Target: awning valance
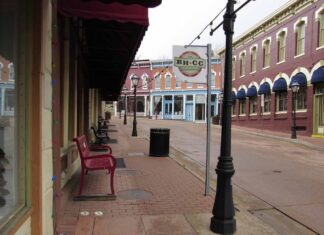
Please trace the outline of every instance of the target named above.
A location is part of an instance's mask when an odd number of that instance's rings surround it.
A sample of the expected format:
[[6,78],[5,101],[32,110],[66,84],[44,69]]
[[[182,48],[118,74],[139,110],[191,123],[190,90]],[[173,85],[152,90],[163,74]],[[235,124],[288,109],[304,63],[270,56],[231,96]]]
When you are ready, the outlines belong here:
[[311,81],[312,84],[320,83],[324,83],[324,68],[323,66],[315,70],[312,76]]
[[271,94],[271,91],[270,86],[268,82],[264,82],[263,85],[262,83],[258,91],[259,96],[260,95],[265,94]]
[[115,21],[121,23],[133,23],[148,26],[149,23],[148,18],[148,8],[138,5],[127,5],[119,3],[113,3],[107,4],[96,1],[86,2],[79,0],[58,0],[58,11],[62,14],[66,16],[74,16],[79,17],[85,19],[95,19],[105,21]]
[[299,86],[307,86],[307,81],[306,76],[302,73],[297,73],[297,74],[293,76],[289,85],[290,88],[291,86],[291,84],[295,82],[298,82]]
[[130,4],[138,4],[147,7],[155,7],[161,4],[162,0],[82,0],[83,2],[100,1],[98,2],[109,3],[118,2],[120,3],[129,5]]
[[244,89],[243,88],[239,90],[237,94],[237,99],[242,100],[246,99],[246,93]]
[[285,79],[283,78],[279,78],[279,79],[275,81],[272,89],[273,92],[287,91],[287,83]]
[[255,86],[250,86],[252,87],[248,88],[247,95],[245,96],[249,97],[252,97],[257,96],[257,90]]

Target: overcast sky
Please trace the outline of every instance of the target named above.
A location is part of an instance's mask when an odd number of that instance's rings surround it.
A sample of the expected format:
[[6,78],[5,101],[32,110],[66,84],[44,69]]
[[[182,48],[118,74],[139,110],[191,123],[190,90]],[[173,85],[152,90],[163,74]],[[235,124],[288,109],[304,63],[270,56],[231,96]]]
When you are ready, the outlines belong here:
[[[159,59],[172,59],[172,45],[188,45],[218,13],[226,6],[227,0],[162,0],[162,4],[155,8],[149,10],[149,16],[150,24],[139,49],[136,55],[136,59],[148,59],[152,60]],[[255,0],[246,5],[237,15],[234,30],[235,31],[234,38],[239,36],[282,6],[289,2],[295,0]],[[225,46],[225,38],[222,26],[216,31],[213,36],[209,36],[210,28],[209,26],[201,36],[201,39],[194,42],[193,45],[204,45],[211,43],[213,49],[218,49]],[[223,19],[224,12],[213,22],[213,27],[219,24]],[[241,4],[247,0],[239,0],[235,6],[235,10]]]

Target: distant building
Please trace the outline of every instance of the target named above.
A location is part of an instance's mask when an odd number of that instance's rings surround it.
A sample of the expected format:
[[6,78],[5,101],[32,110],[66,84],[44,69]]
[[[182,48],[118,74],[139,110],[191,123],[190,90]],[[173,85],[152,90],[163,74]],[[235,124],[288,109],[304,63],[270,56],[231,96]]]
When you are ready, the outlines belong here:
[[[323,0],[296,0],[290,2],[258,24],[233,42],[233,99],[232,120],[234,125],[287,132],[291,132],[293,107],[292,102],[292,91],[290,87],[293,82],[298,82],[299,88],[295,101],[297,115],[296,118],[297,126],[301,126],[299,134],[324,137],[324,4]],[[219,54],[223,62],[225,50],[221,50]]]
[[[133,94],[131,84],[131,77],[135,74],[141,78],[137,90],[137,115],[144,116],[156,119],[162,119],[183,120],[197,122],[205,122],[207,115],[207,107],[206,103],[207,97],[207,88],[206,84],[195,84],[178,81],[173,72],[173,64],[172,60],[144,60],[139,61],[134,61],[129,71],[127,80],[124,85],[128,99],[127,100],[127,112],[133,114]],[[218,96],[221,91],[221,67],[219,59],[212,59],[211,94],[211,116],[217,115],[219,111]],[[124,112],[124,100],[125,96],[121,96],[119,103],[114,103],[117,117],[119,106],[122,113]]]

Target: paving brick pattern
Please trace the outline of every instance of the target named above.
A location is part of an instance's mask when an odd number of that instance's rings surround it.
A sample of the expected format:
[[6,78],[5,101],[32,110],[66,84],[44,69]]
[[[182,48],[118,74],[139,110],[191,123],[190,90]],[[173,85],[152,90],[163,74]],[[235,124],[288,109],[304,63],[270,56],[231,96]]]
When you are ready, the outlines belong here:
[[[123,157],[126,164],[126,168],[118,168],[115,177],[115,190],[117,194],[116,200],[110,201],[73,201],[72,196],[64,207],[63,218],[61,224],[57,227],[57,231],[64,234],[73,234],[77,232],[81,234],[80,230],[76,231],[78,222],[83,221],[82,223],[89,226],[93,226],[95,234],[99,234],[96,225],[101,226],[103,218],[110,219],[124,217],[129,219],[144,216],[179,214],[211,213],[215,195],[212,191],[210,196],[204,197],[204,183],[202,182],[170,158],[166,157],[147,157],[148,140],[140,137],[132,138],[127,136],[129,130],[121,126],[118,133],[113,133],[114,137],[119,139],[118,144],[112,146],[114,154],[119,157]],[[83,195],[101,195],[110,193],[109,182],[109,176],[103,171],[89,172],[85,178]],[[152,194],[150,198],[144,200],[140,199],[125,200],[118,196],[118,193],[130,189],[143,190]],[[86,221],[79,213],[83,211],[89,212]],[[72,191],[70,195],[75,195],[79,186],[77,184]],[[93,214],[97,211],[103,212],[103,217],[98,217]],[[142,156],[127,155],[132,152],[143,153]],[[129,170],[133,172],[124,172]]]

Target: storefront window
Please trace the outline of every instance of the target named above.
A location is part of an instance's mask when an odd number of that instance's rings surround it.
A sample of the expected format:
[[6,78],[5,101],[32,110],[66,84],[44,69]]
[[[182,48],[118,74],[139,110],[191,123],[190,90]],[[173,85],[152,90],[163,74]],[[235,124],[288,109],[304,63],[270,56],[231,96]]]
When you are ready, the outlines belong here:
[[271,94],[263,94],[264,98],[264,106],[262,108],[262,113],[270,113],[271,111]]
[[174,114],[177,115],[182,115],[183,113],[183,96],[174,96]]
[[245,115],[246,113],[246,100],[244,99],[240,99],[239,102],[239,115]]
[[155,115],[159,115],[161,111],[162,103],[162,97],[160,96],[154,96],[153,101],[154,101],[153,104],[153,111]]
[[287,110],[287,91],[278,91],[280,92],[276,92],[276,112],[288,111]]
[[250,109],[250,114],[256,114],[257,112],[258,97],[256,96],[252,97],[249,97]]
[[295,103],[296,110],[303,110],[307,109],[307,88],[305,85],[304,87],[300,87],[297,94],[296,105]]
[[204,95],[196,95],[196,96],[195,117],[197,121],[200,121],[205,120],[205,106],[206,96]]
[[[24,84],[26,73],[24,72],[18,73],[24,70],[23,57],[25,48],[18,44],[18,40],[25,43],[23,30],[28,27],[22,25],[26,22],[23,14],[27,11],[18,12],[18,6],[23,9],[24,1],[18,3],[18,0],[4,1],[0,1],[0,30],[1,34],[0,41],[0,61],[2,73],[0,88],[0,105],[1,109],[0,116],[0,234],[5,234],[3,230],[5,225],[11,222],[11,219],[15,217],[26,204],[26,190],[25,185],[26,179],[25,160],[26,162],[25,149],[25,118],[24,107],[26,107],[24,103],[27,100],[25,96]],[[18,90],[16,84],[20,84]],[[19,72],[15,69],[19,67]]]

